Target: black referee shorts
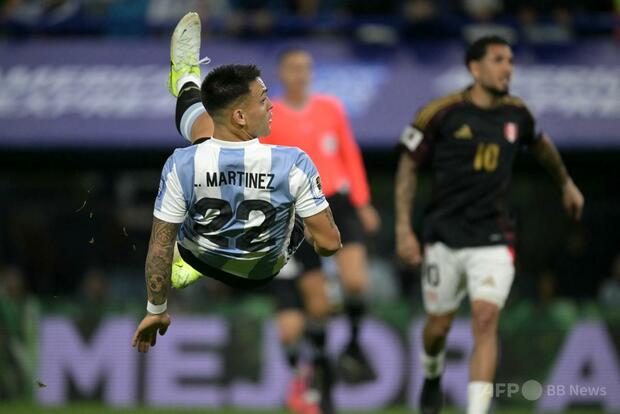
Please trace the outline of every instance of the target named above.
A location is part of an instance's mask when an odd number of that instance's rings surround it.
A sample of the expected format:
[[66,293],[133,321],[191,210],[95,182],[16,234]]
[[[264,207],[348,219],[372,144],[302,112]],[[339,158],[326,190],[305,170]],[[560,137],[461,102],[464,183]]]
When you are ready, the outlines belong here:
[[[338,227],[343,245],[350,243],[364,243],[364,236],[362,226],[354,207],[350,201],[348,195],[338,193],[327,198],[335,221]],[[321,267],[321,262],[320,258],[309,243],[303,243],[296,252],[294,258],[300,265],[301,269],[300,276],[307,272]]]
[[304,309],[304,304],[299,285],[300,278],[312,271],[321,269],[321,260],[312,247],[308,242],[304,241],[299,247],[291,259],[292,263],[289,265],[294,265],[296,273],[289,277],[280,277],[275,279],[268,287],[268,293],[272,295],[277,310],[296,309]]
[[[291,259],[296,261],[299,270],[297,276],[292,278],[278,278],[269,286],[269,291],[273,294],[277,310],[296,309],[304,309],[303,299],[298,285],[299,281],[298,279],[309,272],[321,268],[321,259],[312,246],[308,243],[304,241]],[[348,195],[338,193],[327,198],[335,220],[340,232],[343,245],[350,243],[364,243],[364,235],[361,223],[355,211],[355,207],[350,202]]]
[[365,243],[365,236],[360,219],[357,214],[356,209],[351,202],[348,194],[337,193],[327,198],[333,214],[335,222],[339,229],[342,243],[344,245],[351,243]]

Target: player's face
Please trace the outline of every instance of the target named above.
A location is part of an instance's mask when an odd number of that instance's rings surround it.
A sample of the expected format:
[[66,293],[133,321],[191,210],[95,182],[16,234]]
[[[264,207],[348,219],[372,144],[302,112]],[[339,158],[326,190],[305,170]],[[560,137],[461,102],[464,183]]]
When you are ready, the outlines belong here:
[[505,45],[488,45],[486,55],[478,62],[473,62],[471,69],[475,80],[478,83],[486,90],[495,95],[501,96],[508,93],[513,69],[513,56],[510,47]]
[[272,110],[273,106],[267,94],[267,87],[261,78],[258,78],[250,84],[250,95],[245,99],[244,108],[247,130],[248,133],[254,137],[268,136],[271,130]]
[[312,79],[312,69],[313,63],[311,55],[309,53],[302,51],[295,51],[285,56],[281,62],[279,68],[279,76],[282,83],[287,92],[300,93],[305,93],[309,87]]

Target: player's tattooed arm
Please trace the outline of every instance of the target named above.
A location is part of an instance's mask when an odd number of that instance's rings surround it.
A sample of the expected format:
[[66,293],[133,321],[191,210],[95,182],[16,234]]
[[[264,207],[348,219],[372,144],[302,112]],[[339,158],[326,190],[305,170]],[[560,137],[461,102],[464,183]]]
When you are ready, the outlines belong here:
[[414,267],[420,265],[422,258],[421,250],[419,242],[413,231],[411,224],[411,216],[416,189],[417,180],[416,167],[414,160],[407,153],[403,152],[398,165],[395,183],[395,207],[396,221],[395,226],[397,255],[406,264]]
[[323,214],[325,214],[330,224],[331,228],[337,228],[333,215],[333,214],[330,207],[328,207],[324,210]]
[[531,148],[533,154],[541,165],[545,167],[559,186],[563,187],[570,178],[566,168],[557,149],[551,140],[547,136],[543,135],[543,137],[536,142]]
[[317,240],[315,239],[313,244],[314,244],[315,251],[318,255],[323,256],[329,256],[334,255],[336,251],[342,247],[339,231],[336,224],[330,207],[328,207],[320,214],[325,216],[329,225],[330,233],[333,233],[333,236],[329,237],[329,243],[317,243]]
[[330,256],[336,253],[342,246],[339,231],[332,214],[331,209],[328,207],[320,212],[312,216],[304,218],[304,221],[306,229],[309,234],[311,242],[314,246],[316,253],[322,256]]
[[547,136],[543,136],[532,148],[533,153],[538,160],[549,172],[560,187],[562,191],[562,201],[565,210],[572,219],[579,220],[581,217],[584,204],[584,197],[569,175],[567,170],[556,147]]
[[395,182],[395,203],[396,225],[396,232],[407,231],[411,231],[411,216],[416,188],[417,178],[415,163],[409,154],[403,152],[400,158],[397,170]]
[[163,221],[154,217],[151,235],[145,268],[148,301],[156,305],[163,304],[166,300],[170,283],[172,262],[176,237],[180,225]]

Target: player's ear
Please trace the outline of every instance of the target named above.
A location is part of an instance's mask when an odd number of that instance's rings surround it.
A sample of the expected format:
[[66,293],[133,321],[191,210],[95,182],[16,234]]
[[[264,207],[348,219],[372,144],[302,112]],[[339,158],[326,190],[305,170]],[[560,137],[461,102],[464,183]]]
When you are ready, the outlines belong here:
[[477,60],[472,60],[469,64],[469,70],[474,80],[478,80],[480,75],[480,64]]
[[247,123],[247,116],[246,118],[244,111],[240,108],[238,108],[233,111],[232,118],[234,123],[240,126],[245,126]]

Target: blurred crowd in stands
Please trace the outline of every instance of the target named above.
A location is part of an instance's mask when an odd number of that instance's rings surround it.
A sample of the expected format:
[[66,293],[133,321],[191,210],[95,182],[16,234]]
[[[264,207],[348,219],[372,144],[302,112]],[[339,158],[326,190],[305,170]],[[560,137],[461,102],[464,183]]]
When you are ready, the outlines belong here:
[[[3,303],[32,294],[53,305],[68,302],[87,311],[62,309],[76,315],[88,316],[90,312],[141,306],[144,295],[144,263],[150,230],[152,205],[158,172],[148,165],[128,169],[109,164],[114,170],[96,172],[83,170],[49,173],[26,173],[11,180],[0,179],[0,198],[13,201],[0,204],[0,271],[0,313],[0,318],[7,314]],[[608,230],[620,218],[616,198],[593,188],[598,180],[595,173],[579,178],[591,200],[582,224],[571,224],[559,212],[557,194],[549,181],[541,180],[533,182],[520,172],[515,179],[516,184],[528,182],[527,186],[515,185],[514,200],[519,232],[517,272],[508,307],[525,303],[545,305],[560,298],[569,300],[579,307],[593,306],[605,310],[617,309],[620,317],[620,247],[616,233]],[[372,285],[370,301],[377,304],[389,302],[409,303],[413,311],[420,311],[419,275],[411,269],[405,268],[395,259],[393,233],[384,231],[368,241],[370,256],[369,270]],[[194,312],[207,302],[211,308],[216,300],[229,300],[230,293],[213,281],[207,279],[183,292],[183,307]],[[393,170],[372,165],[369,169],[373,191],[392,186]],[[388,229],[393,221],[392,200],[378,197],[377,207]],[[420,181],[421,194],[428,190],[431,178],[423,174]],[[336,268],[329,260],[325,268],[337,285]],[[338,301],[338,286],[334,286],[333,300]],[[583,170],[593,171],[586,165]]]
[[430,0],[1,0],[0,5],[0,31],[11,34],[82,35],[149,35],[166,34],[179,18],[189,10],[198,10],[205,23],[205,34],[213,36],[317,36],[352,35],[361,41],[385,44],[391,44],[403,39],[433,37],[475,37],[481,32],[492,30],[513,39],[517,36],[524,41],[565,42],[577,36],[610,35],[616,30],[620,16],[619,3],[612,0],[587,1],[583,0]]

